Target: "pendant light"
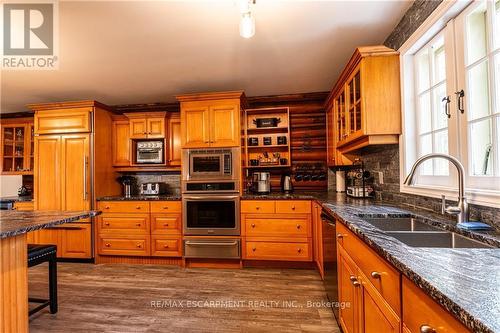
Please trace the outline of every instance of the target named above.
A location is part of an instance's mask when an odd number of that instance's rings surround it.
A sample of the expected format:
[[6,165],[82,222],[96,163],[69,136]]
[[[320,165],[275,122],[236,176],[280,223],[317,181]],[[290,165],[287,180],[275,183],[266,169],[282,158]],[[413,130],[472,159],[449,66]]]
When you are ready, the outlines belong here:
[[255,20],[251,12],[251,4],[255,4],[255,0],[240,0],[240,8],[241,18],[240,22],[239,27],[240,36],[247,39],[253,37],[255,34]]

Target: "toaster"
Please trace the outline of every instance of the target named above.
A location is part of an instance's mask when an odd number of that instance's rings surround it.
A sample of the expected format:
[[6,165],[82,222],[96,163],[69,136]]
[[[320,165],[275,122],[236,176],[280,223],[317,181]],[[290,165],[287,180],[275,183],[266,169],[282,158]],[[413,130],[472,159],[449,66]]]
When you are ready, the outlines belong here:
[[166,194],[167,184],[163,183],[144,183],[140,185],[140,194],[143,195],[155,195]]

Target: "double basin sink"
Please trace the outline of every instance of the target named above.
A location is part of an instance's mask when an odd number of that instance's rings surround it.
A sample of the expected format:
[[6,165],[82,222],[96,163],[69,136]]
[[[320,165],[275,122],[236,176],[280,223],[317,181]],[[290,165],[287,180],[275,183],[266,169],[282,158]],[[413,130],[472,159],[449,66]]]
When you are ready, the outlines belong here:
[[430,225],[411,217],[403,218],[387,217],[389,218],[364,218],[364,220],[383,231],[389,236],[393,237],[411,247],[451,248],[494,248],[492,246],[450,231],[446,231],[437,227]]

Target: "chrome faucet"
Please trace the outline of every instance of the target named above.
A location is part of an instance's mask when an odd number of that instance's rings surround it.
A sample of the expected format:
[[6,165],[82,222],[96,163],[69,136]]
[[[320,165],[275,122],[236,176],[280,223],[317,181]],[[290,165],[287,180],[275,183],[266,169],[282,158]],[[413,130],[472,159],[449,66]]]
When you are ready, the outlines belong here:
[[447,160],[453,164],[457,168],[458,174],[458,191],[459,193],[457,206],[450,206],[446,207],[445,197],[446,196],[442,195],[442,214],[447,213],[451,215],[457,215],[457,223],[463,222],[467,222],[469,219],[469,209],[466,196],[465,198],[465,190],[464,186],[465,180],[465,171],[463,166],[459,160],[452,156],[446,154],[436,153],[432,153],[423,156],[416,160],[404,182],[405,185],[410,186],[412,182],[415,172],[418,166],[425,161],[430,159],[437,158],[442,158]]

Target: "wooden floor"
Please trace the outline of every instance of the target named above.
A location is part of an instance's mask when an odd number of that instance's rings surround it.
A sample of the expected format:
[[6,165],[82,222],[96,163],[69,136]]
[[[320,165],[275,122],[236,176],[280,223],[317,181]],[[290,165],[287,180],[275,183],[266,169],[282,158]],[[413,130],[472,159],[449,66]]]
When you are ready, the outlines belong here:
[[[317,272],[312,270],[270,269],[245,268],[240,270],[221,269],[185,269],[169,266],[106,264],[97,265],[89,264],[58,263],[59,312],[53,316],[46,309],[30,317],[30,332],[234,332],[340,332],[330,309],[323,306],[310,306],[309,302],[326,301],[324,289]],[[45,297],[47,293],[47,266],[43,264],[29,269],[29,292],[31,297]]]

